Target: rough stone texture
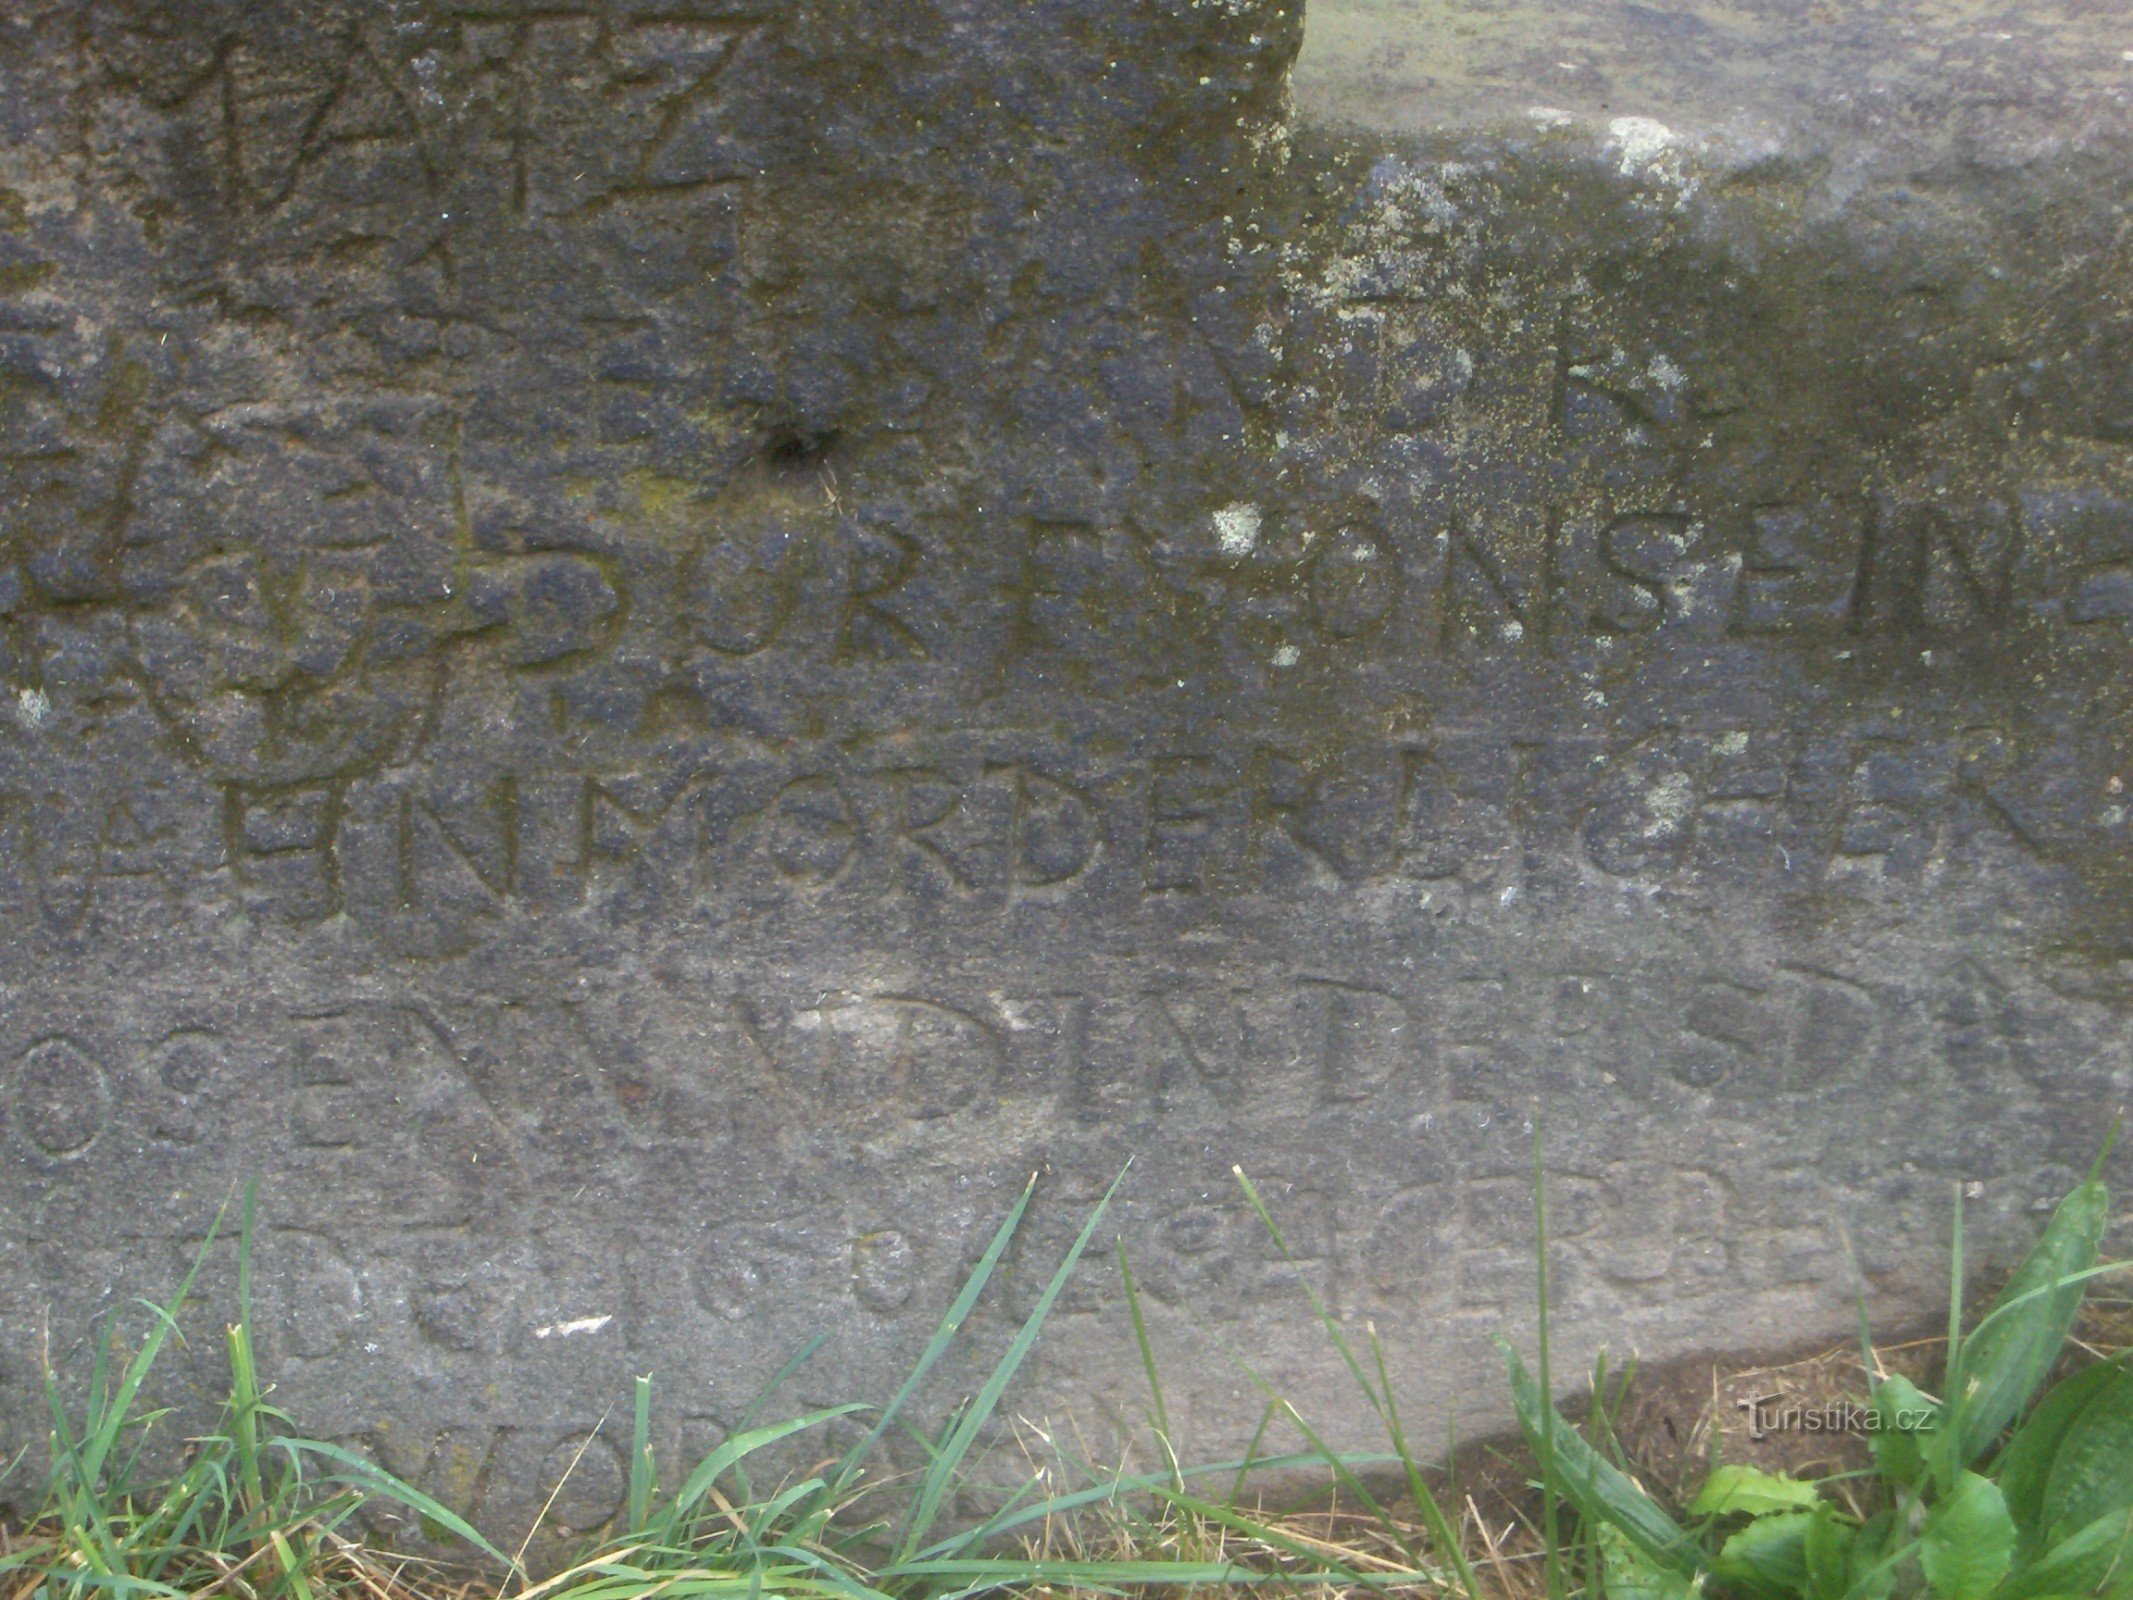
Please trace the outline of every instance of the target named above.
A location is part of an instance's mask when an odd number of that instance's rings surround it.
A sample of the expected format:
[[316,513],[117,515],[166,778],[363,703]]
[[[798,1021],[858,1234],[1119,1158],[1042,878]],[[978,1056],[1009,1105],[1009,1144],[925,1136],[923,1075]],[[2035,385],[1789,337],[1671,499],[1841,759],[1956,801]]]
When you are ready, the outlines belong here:
[[1825,184],[1845,194],[1872,180],[1948,179],[1960,167],[2019,172],[2096,141],[2123,138],[2133,97],[2133,33],[2122,7],[2097,0],[1744,0],[1486,0],[1314,0],[1309,39],[1294,73],[1298,103],[1317,120],[1405,130],[1453,127],[1553,110],[1596,121],[1637,115],[1733,146],[1817,162]]
[[[0,1380],[7,1449],[38,1434],[38,1350],[78,1354],[96,1312],[168,1289],[225,1194],[259,1176],[261,1341],[283,1405],[511,1535],[636,1372],[658,1373],[666,1446],[714,1440],[804,1336],[833,1331],[794,1403],[886,1394],[1030,1173],[1041,1200],[938,1405],[999,1345],[1089,1204],[1133,1157],[1117,1211],[1191,1447],[1213,1451],[1258,1415],[1234,1350],[1354,1443],[1365,1419],[1227,1173],[1251,1170],[1328,1300],[1384,1337],[1418,1438],[1504,1420],[1485,1331],[1530,1317],[1529,1118],[1547,1120],[1565,1365],[1601,1341],[1651,1354],[1843,1331],[1858,1281],[1889,1318],[1934,1302],[1951,1184],[1969,1184],[1977,1254],[2017,1251],[2132,1087],[2133,349],[2121,123],[2006,158],[1844,163],[1697,139],[1623,107],[1422,135],[1317,126],[1291,106],[1294,0],[527,0],[5,0],[0,9]],[[1108,1258],[1063,1298],[1019,1409],[1132,1428],[1138,1366]],[[557,1507],[564,1527],[596,1526],[620,1494],[620,1455],[600,1442]],[[191,1358],[212,1382],[228,1251],[210,1268]]]

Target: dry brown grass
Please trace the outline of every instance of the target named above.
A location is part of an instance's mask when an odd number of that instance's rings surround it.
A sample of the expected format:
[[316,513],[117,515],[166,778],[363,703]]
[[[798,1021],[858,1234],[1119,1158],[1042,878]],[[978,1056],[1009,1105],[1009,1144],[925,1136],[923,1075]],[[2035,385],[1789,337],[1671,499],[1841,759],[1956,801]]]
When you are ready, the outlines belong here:
[[[1452,1581],[1412,1581],[1414,1551],[1439,1568],[1447,1565],[1420,1519],[1394,1510],[1389,1523],[1374,1513],[1341,1504],[1337,1491],[1324,1506],[1305,1509],[1240,1506],[1245,1517],[1279,1536],[1280,1544],[1219,1523],[1175,1513],[1152,1521],[1117,1513],[1051,1528],[1027,1545],[1032,1557],[1097,1560],[1168,1558],[1232,1563],[1251,1572],[1287,1575],[1280,1592],[1310,1600],[1337,1600],[1350,1595],[1434,1596],[1461,1592]],[[1467,1559],[1486,1593],[1508,1600],[1537,1600],[1544,1592],[1541,1542],[1530,1520],[1515,1515],[1492,1520],[1472,1494],[1459,1497],[1456,1525]],[[1077,1600],[1082,1591],[1044,1586],[1023,1592],[1050,1600]],[[1361,1586],[1326,1580],[1322,1573],[1334,1566],[1373,1581]]]
[[[1855,1342],[1772,1352],[1693,1357],[1634,1371],[1619,1403],[1611,1402],[1610,1425],[1633,1477],[1662,1501],[1685,1506],[1717,1462],[1744,1463],[1809,1479],[1865,1472],[1872,1462],[1861,1435],[1774,1431],[1752,1438],[1744,1401],[1759,1399],[1774,1408],[1820,1408],[1867,1399],[1861,1347]],[[1506,1436],[1469,1444],[1431,1487],[1443,1492],[1472,1569],[1490,1600],[1544,1600],[1546,1593],[1536,1463],[1519,1438]],[[1356,1573],[1377,1577],[1410,1571],[1407,1548],[1433,1555],[1426,1529],[1409,1504],[1387,1499],[1397,1531],[1335,1495],[1316,1507],[1253,1510],[1253,1519]],[[1077,1526],[1048,1528],[1032,1553],[1080,1553],[1103,1559],[1195,1553],[1265,1571],[1296,1571],[1295,1556],[1224,1528],[1172,1518],[1149,1523],[1116,1514]],[[2133,1346],[2133,1299],[2091,1296],[2060,1366],[2061,1374]],[[1943,1365],[1945,1337],[1921,1335],[1874,1345],[1875,1377],[1902,1374],[1934,1394]],[[1851,1477],[1831,1486],[1861,1516],[1871,1509],[1869,1480]],[[1297,1585],[1314,1600],[1351,1600],[1361,1589],[1319,1582]],[[1451,1597],[1457,1587],[1443,1582],[1394,1585],[1392,1593]],[[1590,1416],[1589,1403],[1565,1409],[1579,1421]],[[1046,1590],[1046,1600],[1069,1600],[1069,1591]]]
[[[298,1523],[244,1552],[206,1548],[190,1551],[181,1569],[167,1580],[189,1600],[263,1600],[263,1591],[282,1592],[293,1569],[318,1600],[495,1600],[495,1583],[444,1563],[372,1548],[318,1525]],[[42,1549],[62,1549],[56,1529],[37,1527],[12,1533],[0,1524],[0,1560],[25,1553],[32,1556],[32,1567],[0,1585],[0,1600],[35,1600],[47,1582],[35,1558]]]

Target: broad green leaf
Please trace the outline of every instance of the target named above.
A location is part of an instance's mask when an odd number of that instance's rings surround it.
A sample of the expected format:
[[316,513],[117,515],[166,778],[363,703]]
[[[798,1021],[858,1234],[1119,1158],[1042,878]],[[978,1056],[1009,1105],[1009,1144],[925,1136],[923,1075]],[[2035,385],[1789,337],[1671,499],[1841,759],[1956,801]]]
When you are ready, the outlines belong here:
[[1601,1554],[1605,1600],[1691,1600],[1695,1587],[1692,1579],[1680,1572],[1650,1561],[1613,1523],[1598,1520],[1594,1524]]
[[[1936,1409],[1909,1379],[1899,1374],[1885,1379],[1875,1386],[1873,1399],[1877,1425],[1869,1441],[1880,1475],[1892,1482],[1913,1487],[1923,1480],[1927,1463],[1921,1449],[1920,1435],[1940,1426],[1942,1420]],[[1914,1425],[1921,1418],[1930,1419],[1923,1430]]]
[[1807,1593],[1810,1579],[1806,1544],[1810,1527],[1817,1521],[1816,1513],[1800,1511],[1756,1518],[1725,1541],[1711,1571],[1723,1584],[1764,1600],[1792,1600]]
[[1925,1577],[1940,1600],[1986,1600],[1998,1586],[2012,1562],[2017,1530],[1999,1488],[1978,1474],[1965,1472],[1958,1478],[1952,1491],[1933,1508],[1923,1527],[1919,1557]]
[[1819,1497],[1813,1484],[1744,1464],[1725,1464],[1714,1469],[1705,1481],[1689,1510],[1695,1516],[1718,1516],[1737,1513],[1759,1516],[1771,1513],[1814,1508]]
[[1819,1506],[1805,1536],[1803,1549],[1808,1575],[1807,1593],[1811,1600],[1843,1600],[1852,1583],[1852,1557],[1859,1534],[1858,1528],[1841,1517],[1833,1506],[1825,1503]]
[[2031,1552],[2046,1542],[2046,1486],[2066,1433],[2100,1392],[2118,1382],[2133,1382],[2133,1373],[2114,1361],[2089,1367],[2053,1387],[2011,1439],[1996,1461],[1994,1479],[1999,1483],[2021,1537],[2021,1548]]
[[1970,1465],[2015,1417],[2057,1358],[2077,1314],[2110,1212],[2106,1185],[2092,1178],[2063,1199],[2041,1238],[1979,1324],[1963,1342],[1948,1381],[1947,1411],[1950,1433],[1944,1444],[1944,1472],[1950,1475]]
[[[2015,1572],[2002,1587],[1994,1600],[2038,1600],[2041,1596],[2066,1594],[2118,1596],[2133,1592],[2133,1517],[2123,1510],[2107,1515],[2053,1546],[2041,1559]],[[2099,1589],[2109,1579],[2111,1587]]]
[[2048,1542],[2085,1527],[2110,1514],[2133,1508],[2133,1372],[2119,1371],[2114,1382],[2100,1386],[2067,1428],[2053,1460],[2044,1493],[2042,1518]]
[[1693,1546],[1677,1523],[1628,1476],[1606,1462],[1558,1412],[1552,1416],[1552,1427],[1543,1427],[1553,1407],[1507,1340],[1496,1337],[1506,1363],[1514,1405],[1529,1446],[1539,1455],[1552,1445],[1555,1473],[1560,1488],[1587,1518],[1614,1524],[1646,1557],[1661,1566],[1690,1576],[1697,1566]]
[[1853,1600],[1883,1600],[1894,1588],[1897,1574],[1894,1566],[1885,1565],[1892,1537],[1900,1537],[1892,1511],[1883,1510],[1863,1524],[1852,1542],[1848,1565],[1846,1593]]

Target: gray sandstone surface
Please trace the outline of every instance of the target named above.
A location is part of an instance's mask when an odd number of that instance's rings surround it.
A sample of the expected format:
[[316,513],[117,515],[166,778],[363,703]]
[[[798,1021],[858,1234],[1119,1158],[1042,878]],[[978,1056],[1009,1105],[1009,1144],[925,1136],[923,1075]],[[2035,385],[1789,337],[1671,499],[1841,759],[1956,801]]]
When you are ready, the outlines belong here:
[[[1365,1420],[1228,1173],[1250,1171],[1336,1312],[1383,1335],[1418,1438],[1505,1420],[1486,1332],[1530,1322],[1530,1118],[1548,1129],[1564,1367],[1600,1343],[1653,1355],[1845,1332],[1856,1286],[1890,1320],[1934,1304],[1952,1184],[1968,1184],[1979,1256],[2019,1251],[2132,1088],[2133,242],[2110,10],[2043,10],[2014,68],[1957,57],[1969,9],[1837,7],[1866,56],[1785,56],[1789,9],[1583,8],[1571,52],[1514,7],[1445,59],[1444,11],[1329,5],[1305,40],[1296,0],[0,0],[0,1452],[40,1437],[39,1350],[78,1353],[97,1313],[170,1289],[224,1196],[259,1178],[262,1350],[287,1408],[510,1536],[636,1373],[656,1373],[667,1447],[713,1441],[803,1337],[833,1332],[792,1402],[885,1396],[1031,1173],[1038,1206],[941,1405],[1024,1312],[1086,1208],[1132,1158],[1116,1210],[1191,1446],[1212,1454],[1257,1417],[1235,1350],[1352,1444]],[[1108,1257],[1075,1280],[1018,1395],[1022,1415],[1134,1428],[1139,1370]],[[598,1443],[557,1510],[582,1529],[614,1509],[621,1456]],[[219,1246],[189,1359],[211,1384],[231,1277]],[[1850,122],[1811,93],[1851,71],[1897,87]]]

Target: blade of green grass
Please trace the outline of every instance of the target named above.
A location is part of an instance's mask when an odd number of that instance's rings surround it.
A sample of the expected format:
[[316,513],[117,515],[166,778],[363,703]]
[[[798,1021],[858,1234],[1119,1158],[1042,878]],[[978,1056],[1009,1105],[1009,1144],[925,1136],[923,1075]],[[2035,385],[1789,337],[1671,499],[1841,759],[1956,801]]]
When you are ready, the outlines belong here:
[[[1396,1454],[1404,1459],[1410,1457],[1400,1431],[1380,1348],[1377,1352],[1380,1376],[1385,1379],[1382,1393],[1375,1387],[1332,1314],[1307,1277],[1259,1192],[1240,1166],[1231,1170],[1286,1263],[1294,1270],[1319,1321],[1355,1381],[1389,1433]],[[1422,1565],[1420,1555],[1405,1534],[1350,1474],[1349,1483],[1414,1566]],[[1331,1460],[1331,1455],[1304,1424],[1300,1415],[1262,1382],[1260,1386],[1270,1399],[1285,1408],[1293,1421]],[[1419,1491],[1418,1508],[1427,1519],[1431,1511],[1438,1511],[1437,1521],[1443,1520],[1416,1471],[1410,1474],[1412,1488]],[[1429,1509],[1423,1509],[1422,1500],[1429,1500]],[[1373,1328],[1372,1344],[1377,1347]]]
[[[1064,1516],[1091,1506],[1118,1501],[1133,1494],[1150,1493],[1169,1486],[1170,1473],[1153,1474],[1117,1474],[1084,1488],[1054,1495],[1009,1514],[998,1513],[970,1533],[954,1535],[916,1553],[914,1559],[945,1559],[959,1550],[986,1546],[1002,1534],[1049,1517]],[[1249,1457],[1179,1469],[1179,1475],[1188,1480],[1226,1475],[1252,1467],[1271,1472],[1324,1465],[1324,1457],[1314,1451],[1262,1458]],[[1353,1470],[1395,1466],[1398,1458],[1383,1452],[1345,1455],[1344,1460]]]
[[818,1333],[805,1340],[755,1396],[741,1416],[735,1432],[751,1432],[754,1419],[784,1385],[805,1366],[830,1338],[829,1333]]
[[952,1344],[997,1267],[999,1261],[1023,1219],[1035,1190],[1036,1178],[1034,1173],[967,1279],[915,1365],[863,1441],[848,1458],[854,1467],[873,1451],[928,1374]]
[[388,1472],[370,1460],[340,1445],[314,1440],[283,1437],[273,1440],[274,1447],[294,1456],[311,1454],[342,1469],[329,1480],[342,1482],[364,1493],[405,1506],[508,1568],[512,1562],[462,1518],[430,1496]]
[[1965,1273],[1964,1252],[1964,1216],[1962,1186],[1958,1182],[1952,1189],[1952,1209],[1947,1339],[1944,1370],[1951,1376],[1957,1372],[1963,1339],[1962,1312]]
[[1392,1444],[1404,1470],[1411,1495],[1435,1545],[1451,1565],[1468,1600],[1481,1600],[1477,1578],[1440,1504],[1423,1479],[1421,1469],[1405,1439],[1383,1351],[1373,1323],[1366,1328],[1387,1406],[1387,1425]]
[[1109,1591],[1121,1588],[1225,1587],[1294,1582],[1290,1574],[1255,1572],[1232,1563],[1165,1560],[971,1560],[915,1563],[898,1570],[905,1577],[928,1579],[967,1577],[976,1580],[941,1594],[938,1600],[952,1600],[1005,1589],[1057,1586],[1079,1591]]
[[628,1531],[632,1537],[641,1536],[646,1528],[651,1503],[656,1487],[650,1435],[650,1405],[652,1377],[648,1374],[635,1379],[635,1390],[628,1490]]
[[1557,1467],[1554,1434],[1557,1418],[1553,1400],[1551,1364],[1550,1312],[1543,1145],[1540,1121],[1536,1115],[1533,1124],[1533,1160],[1538,1318],[1538,1385],[1546,1403],[1542,1409],[1540,1451],[1543,1485],[1543,1532],[1546,1592],[1550,1600],[1565,1600],[1560,1553]]
[[1133,1277],[1122,1238],[1117,1243],[1117,1259],[1136,1341],[1149,1386],[1153,1410],[1152,1421],[1159,1449],[1173,1470],[1174,1486],[1182,1491],[1184,1486],[1182,1478],[1175,1475],[1178,1461],[1158,1368],[1154,1356],[1137,1288]]
[[674,1501],[674,1514],[684,1516],[702,1501],[718,1478],[751,1454],[785,1438],[868,1408],[856,1402],[822,1409],[789,1420],[729,1436],[694,1468]]
[[1294,1270],[1316,1315],[1355,1381],[1382,1417],[1383,1408],[1361,1364],[1330,1312],[1302,1269],[1256,1188],[1240,1166],[1232,1166],[1232,1172],[1286,1263]]
[[963,1460],[1035,1342],[1045,1320],[1086,1249],[1126,1174],[1123,1169],[1100,1199],[996,1367],[929,1466],[898,1550],[900,1559],[910,1559],[932,1527]]
[[[1192,1512],[1301,1560],[1313,1574],[1322,1574],[1338,1582],[1361,1587],[1378,1586],[1394,1580],[1393,1575],[1365,1576],[1311,1546],[1286,1535],[1272,1527],[1226,1507],[1220,1507],[1157,1486],[1152,1492],[1175,1506]],[[1404,1581],[1444,1582],[1444,1575],[1425,1567],[1419,1567],[1404,1576]]]
[[1348,1465],[1346,1459],[1332,1450],[1292,1403],[1277,1393],[1265,1379],[1248,1364],[1232,1355],[1232,1359],[1313,1447],[1318,1463],[1331,1469],[1336,1482],[1348,1488],[1400,1547],[1412,1567],[1419,1569],[1424,1566],[1420,1553]]
[[[131,1363],[117,1389],[109,1393],[95,1416],[93,1429],[88,1431],[78,1455],[79,1482],[85,1487],[93,1487],[99,1479],[112,1449],[119,1438],[138,1392],[167,1338],[177,1333],[176,1321],[166,1309],[144,1300],[138,1302],[152,1313],[152,1330]],[[188,1273],[173,1304],[182,1304],[205,1253]]]
[[1270,1400],[1264,1408],[1243,1456],[1237,1466],[1237,1473],[1227,1497],[1228,1503],[1234,1505],[1242,1495],[1245,1484],[1258,1462],[1258,1452],[1267,1431],[1278,1411],[1276,1404]]

